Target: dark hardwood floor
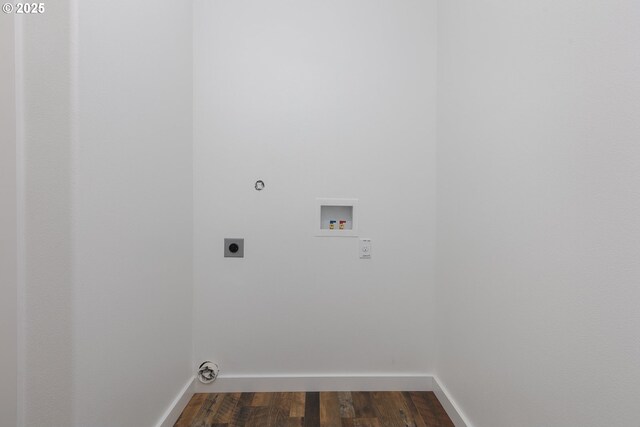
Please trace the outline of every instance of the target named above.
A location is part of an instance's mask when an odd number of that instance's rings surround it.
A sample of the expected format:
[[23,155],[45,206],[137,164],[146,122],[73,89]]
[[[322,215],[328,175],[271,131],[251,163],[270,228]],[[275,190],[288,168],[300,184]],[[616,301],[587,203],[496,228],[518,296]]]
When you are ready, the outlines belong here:
[[195,394],[176,423],[175,427],[455,427],[433,392],[295,392],[283,393],[237,393]]

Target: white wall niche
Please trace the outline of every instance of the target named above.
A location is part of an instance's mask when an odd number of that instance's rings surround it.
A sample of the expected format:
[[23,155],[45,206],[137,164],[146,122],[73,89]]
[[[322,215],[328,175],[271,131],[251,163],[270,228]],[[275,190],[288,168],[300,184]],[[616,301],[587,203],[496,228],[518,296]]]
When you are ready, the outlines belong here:
[[[316,198],[316,210],[315,233],[316,237],[358,237],[358,208],[358,199],[352,198]],[[334,228],[331,230],[330,221],[335,221]],[[340,221],[345,221],[343,229],[340,226]]]

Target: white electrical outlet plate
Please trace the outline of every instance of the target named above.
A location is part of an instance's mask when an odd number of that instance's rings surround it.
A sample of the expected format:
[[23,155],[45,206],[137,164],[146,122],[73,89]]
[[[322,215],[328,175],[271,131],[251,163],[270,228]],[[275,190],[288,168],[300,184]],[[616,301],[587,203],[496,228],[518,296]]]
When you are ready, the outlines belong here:
[[359,255],[360,259],[371,259],[371,250],[372,246],[371,239],[365,238],[361,238],[359,241]]

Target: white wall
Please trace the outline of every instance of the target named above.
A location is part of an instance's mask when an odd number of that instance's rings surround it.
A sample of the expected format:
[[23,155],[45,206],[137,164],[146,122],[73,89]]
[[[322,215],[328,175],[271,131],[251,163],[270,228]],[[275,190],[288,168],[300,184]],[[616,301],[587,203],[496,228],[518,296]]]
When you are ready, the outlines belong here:
[[638,53],[640,5],[637,1],[486,1],[457,0],[439,2],[438,276],[437,291],[439,354],[436,373],[476,427],[602,426],[633,427],[638,425],[640,386],[640,286],[640,173],[640,57]]
[[[435,3],[431,1],[329,1],[321,2],[196,0],[195,5],[194,72],[195,363],[211,357],[220,363],[222,376],[431,373],[432,359],[435,157]],[[373,260],[359,260],[357,238],[314,238],[315,197],[359,197],[361,236],[373,238]],[[223,237],[245,237],[245,259],[223,259]],[[266,189],[259,193],[252,188],[257,178],[265,181]]]
[[14,23],[12,15],[1,14],[0,19],[0,344],[0,426],[14,426],[17,421],[17,270],[17,219],[16,142],[15,109],[16,105],[15,98]]
[[72,393],[73,371],[72,341],[73,313],[72,235],[71,227],[72,138],[71,63],[71,6],[69,1],[61,0],[40,16],[21,16],[17,21],[18,98],[19,170],[18,184],[20,257],[19,262],[20,317],[20,363],[25,369],[19,383],[19,424],[26,426],[72,426]]
[[75,426],[149,426],[154,424],[193,373],[191,362],[192,296],[192,54],[192,11],[189,1],[182,4],[166,0],[78,2],[78,134],[74,162],[75,197],[74,201],[75,359]]
[[192,100],[191,55],[192,13],[189,3],[177,8],[171,1],[135,2],[56,2],[41,16],[24,16],[21,42],[24,137],[23,144],[24,253],[25,330],[24,426],[153,426],[191,376],[192,280]]

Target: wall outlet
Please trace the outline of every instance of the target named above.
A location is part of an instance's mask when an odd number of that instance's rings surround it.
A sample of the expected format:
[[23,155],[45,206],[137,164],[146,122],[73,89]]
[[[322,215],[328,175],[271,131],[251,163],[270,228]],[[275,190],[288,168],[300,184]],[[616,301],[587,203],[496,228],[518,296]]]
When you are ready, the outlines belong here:
[[244,258],[244,238],[224,238],[224,257],[229,257]]
[[371,239],[365,238],[361,238],[359,241],[359,255],[360,259],[371,259],[371,250],[372,246]]

